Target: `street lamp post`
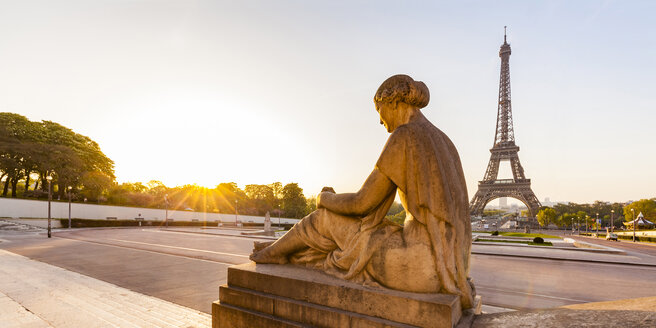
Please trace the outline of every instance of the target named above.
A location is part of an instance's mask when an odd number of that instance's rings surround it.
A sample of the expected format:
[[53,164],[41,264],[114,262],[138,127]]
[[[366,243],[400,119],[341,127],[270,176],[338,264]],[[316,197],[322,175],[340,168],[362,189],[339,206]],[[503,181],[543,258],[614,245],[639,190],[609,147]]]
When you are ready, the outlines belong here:
[[71,196],[72,186],[68,186],[68,198],[69,202],[68,207],[68,228],[71,229]]
[[611,210],[611,232],[615,231],[614,230],[614,210]]
[[600,226],[599,217],[599,213],[596,213],[596,223],[595,221],[596,229],[596,233],[598,237],[599,229],[599,224]]
[[573,219],[575,218],[571,218],[571,223],[572,235],[573,235],[575,230],[574,229],[574,224]]
[[278,208],[279,212],[278,210],[279,216],[279,220],[278,229],[280,229],[281,225],[281,208],[280,204],[278,204]]
[[635,232],[636,230],[635,213],[634,209],[632,208],[631,210],[632,214],[633,222],[632,220],[633,230],[633,242],[636,242],[636,236]]
[[587,222],[589,217],[587,214],[585,218],[586,235],[587,235],[588,231],[588,222]]
[[238,210],[237,208],[238,206],[238,200],[235,200],[235,223],[236,227],[239,227]]
[[166,194],[164,195],[165,205],[165,226],[168,227],[168,204],[169,206],[168,199],[168,194]]
[[47,237],[51,239],[51,199],[52,201],[51,186],[52,176],[48,175],[50,176],[45,177],[48,182],[48,220]]

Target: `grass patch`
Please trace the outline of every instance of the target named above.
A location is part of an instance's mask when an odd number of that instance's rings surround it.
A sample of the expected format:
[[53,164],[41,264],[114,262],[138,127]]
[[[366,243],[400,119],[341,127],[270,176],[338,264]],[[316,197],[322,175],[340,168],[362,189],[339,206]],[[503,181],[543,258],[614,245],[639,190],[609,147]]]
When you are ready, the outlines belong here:
[[532,238],[536,237],[547,238],[562,239],[562,237],[551,235],[535,233],[529,233],[509,232],[499,232],[499,234],[503,236],[514,237],[527,237]]
[[511,240],[506,240],[486,239],[482,239],[480,238],[475,241],[491,242],[504,243],[514,243],[531,245],[544,246],[553,246],[551,242],[537,243],[531,242],[531,241]]

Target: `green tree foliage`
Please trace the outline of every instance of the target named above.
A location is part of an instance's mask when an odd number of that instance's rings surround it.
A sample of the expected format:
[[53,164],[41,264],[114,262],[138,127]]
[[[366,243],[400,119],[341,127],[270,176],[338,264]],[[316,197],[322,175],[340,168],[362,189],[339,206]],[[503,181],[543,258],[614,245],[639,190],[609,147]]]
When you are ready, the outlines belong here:
[[[626,221],[631,221],[638,216],[641,211],[645,219],[652,221],[656,218],[656,199],[643,199],[634,202],[624,207],[624,216]],[[635,211],[632,213],[631,208]]]
[[[12,113],[0,113],[0,180],[4,179],[2,196],[6,197],[10,189],[12,197],[17,197],[19,193],[18,182],[23,180],[25,188],[21,191],[27,196],[33,178],[36,179],[33,190],[40,187],[42,191],[47,191],[46,176],[52,176],[53,191],[61,197],[65,196],[68,186],[72,186],[76,190],[84,190],[83,180],[89,183],[93,180],[89,177],[103,175],[111,181],[115,180],[114,171],[114,162],[104,155],[96,142],[61,125],[50,121],[33,122],[20,115]],[[97,188],[97,184],[88,188]]]
[[310,197],[312,198],[308,198],[306,202],[307,203],[306,207],[305,214],[306,215],[316,210],[317,208],[316,201],[316,197]]
[[247,212],[253,214],[262,215],[262,214],[272,210],[277,204],[273,189],[271,185],[263,185],[251,184],[245,186],[244,191],[249,200],[244,204],[244,208],[248,208],[249,209],[242,212],[246,213]]
[[505,210],[501,210],[495,209],[497,210],[484,210],[482,217],[497,216],[501,216],[507,212]]
[[406,211],[401,206],[401,211],[395,214],[390,214],[386,215],[386,219],[387,219],[397,224],[402,225],[403,225],[406,217]]
[[[570,214],[568,222],[562,222],[562,225],[570,226],[572,216],[576,225],[577,218],[584,228],[586,215],[595,220],[599,212],[599,218],[602,219],[602,226],[606,226],[610,225],[611,215],[614,219],[614,223],[616,226],[620,226],[623,216],[623,204],[619,203],[609,203],[600,201],[596,201],[591,204],[579,204],[575,203],[563,204],[557,204],[553,207],[559,217],[565,220],[564,214]],[[590,225],[592,220],[588,219]]]
[[395,215],[403,211],[404,211],[404,209],[401,203],[397,202],[393,202],[389,209],[387,214],[386,215],[386,216]]
[[288,216],[294,218],[302,218],[306,214],[307,206],[306,199],[303,194],[303,190],[299,187],[297,183],[289,183],[283,187],[282,192],[282,205],[284,213]]
[[542,209],[541,209],[536,216],[537,220],[540,225],[540,226],[545,227],[552,223],[556,223],[557,216],[556,211],[552,208],[547,207]]

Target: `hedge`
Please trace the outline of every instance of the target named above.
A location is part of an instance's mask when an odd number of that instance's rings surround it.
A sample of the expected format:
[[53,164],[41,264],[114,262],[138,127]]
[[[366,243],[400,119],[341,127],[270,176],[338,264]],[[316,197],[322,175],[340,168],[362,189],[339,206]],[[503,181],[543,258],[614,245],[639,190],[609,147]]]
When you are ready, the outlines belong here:
[[[139,226],[139,222],[141,222],[141,226],[156,226],[161,227],[166,226],[165,221],[153,221],[121,220],[91,219],[71,219],[71,226],[74,228],[99,227],[130,227]],[[219,222],[209,221],[169,221],[167,226],[185,226],[200,227],[205,226],[216,227]],[[263,223],[242,222],[243,227],[263,227]],[[59,219],[62,228],[68,228],[68,219]],[[280,226],[286,230],[288,230],[294,225],[290,223],[284,223]],[[222,226],[235,226],[234,222],[224,222]]]

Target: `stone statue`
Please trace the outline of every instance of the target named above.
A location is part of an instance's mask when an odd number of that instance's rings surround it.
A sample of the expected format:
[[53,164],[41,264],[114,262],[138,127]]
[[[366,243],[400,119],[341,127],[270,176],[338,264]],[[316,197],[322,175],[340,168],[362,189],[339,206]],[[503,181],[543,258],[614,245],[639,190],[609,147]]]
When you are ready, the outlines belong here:
[[[469,203],[464,176],[457,150],[448,137],[431,123],[419,110],[429,103],[429,91],[425,84],[406,75],[395,75],[384,81],[374,96],[375,107],[380,116],[380,121],[391,134],[373,170],[358,192],[337,194],[327,186],[317,197],[317,210],[305,217],[280,239],[272,243],[256,243],[250,259],[257,263],[299,264],[324,271],[332,275],[364,284],[411,292],[428,293],[446,293],[460,295],[463,309],[472,308],[475,291],[468,278],[471,241],[471,228],[468,210]],[[397,191],[407,214],[403,226],[392,223],[385,216],[394,200]]]
[[268,210],[265,215],[264,224],[264,230],[265,232],[269,232],[272,231],[270,215],[270,214]]

